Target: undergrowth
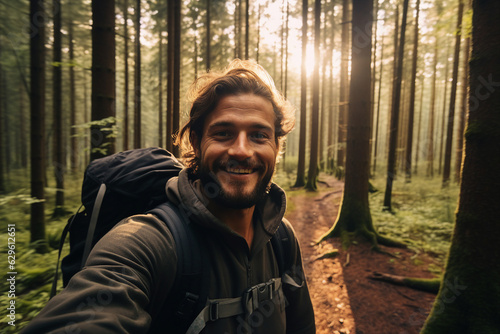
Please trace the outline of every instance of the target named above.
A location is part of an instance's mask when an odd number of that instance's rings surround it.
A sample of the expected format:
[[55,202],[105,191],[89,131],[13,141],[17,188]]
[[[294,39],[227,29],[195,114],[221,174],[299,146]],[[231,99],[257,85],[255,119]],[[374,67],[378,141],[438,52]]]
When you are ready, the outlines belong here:
[[[0,296],[0,316],[2,320],[0,327],[0,333],[18,333],[41,309],[48,302],[52,281],[54,276],[57,259],[60,238],[68,217],[53,219],[52,214],[55,206],[54,202],[56,189],[51,187],[51,183],[45,190],[45,211],[46,235],[50,250],[47,254],[37,254],[30,243],[30,204],[34,201],[30,196],[29,182],[24,175],[13,173],[11,182],[17,185],[17,190],[0,197],[0,221],[1,235],[0,250],[1,258],[5,259],[3,266],[5,275],[12,271],[17,272],[15,276],[15,298],[10,298],[8,294],[11,290],[9,282],[5,279],[0,282],[0,288],[2,292]],[[66,175],[65,208],[72,212],[78,210],[80,199],[81,180],[82,172],[81,175],[72,176]],[[15,270],[9,269],[7,261],[8,251],[8,241],[7,228],[8,224],[15,224]],[[15,299],[15,326],[9,325],[9,311],[6,307]],[[64,249],[63,254],[69,253],[67,244]],[[59,291],[63,282],[59,282]]]

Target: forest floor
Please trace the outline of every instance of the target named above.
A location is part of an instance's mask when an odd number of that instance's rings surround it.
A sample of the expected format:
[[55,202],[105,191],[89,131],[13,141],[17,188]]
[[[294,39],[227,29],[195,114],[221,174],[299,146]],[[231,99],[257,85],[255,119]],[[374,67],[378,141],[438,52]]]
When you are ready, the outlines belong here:
[[[435,294],[415,290],[406,287],[393,285],[368,278],[373,272],[423,278],[435,278],[428,270],[428,265],[435,262],[431,255],[419,254],[417,262],[415,253],[410,250],[381,247],[386,251],[398,255],[394,257],[372,251],[371,246],[362,240],[358,240],[346,250],[342,249],[338,238],[329,239],[318,245],[313,245],[334,223],[342,199],[343,182],[325,175],[321,177],[322,183],[318,184],[318,192],[288,191],[290,204],[287,216],[297,233],[301,247],[305,270],[315,312],[317,333],[354,334],[408,334],[419,333],[435,299]],[[337,248],[340,253],[336,258],[316,259],[320,256]]]

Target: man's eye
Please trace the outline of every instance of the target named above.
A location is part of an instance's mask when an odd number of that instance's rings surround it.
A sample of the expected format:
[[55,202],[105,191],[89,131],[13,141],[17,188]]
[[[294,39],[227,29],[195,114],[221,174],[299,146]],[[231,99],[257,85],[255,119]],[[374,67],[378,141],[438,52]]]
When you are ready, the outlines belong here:
[[219,131],[214,133],[214,136],[223,138],[231,136],[229,135],[231,134],[227,131]]
[[267,139],[268,137],[268,135],[266,133],[262,132],[257,132],[252,135],[255,139]]

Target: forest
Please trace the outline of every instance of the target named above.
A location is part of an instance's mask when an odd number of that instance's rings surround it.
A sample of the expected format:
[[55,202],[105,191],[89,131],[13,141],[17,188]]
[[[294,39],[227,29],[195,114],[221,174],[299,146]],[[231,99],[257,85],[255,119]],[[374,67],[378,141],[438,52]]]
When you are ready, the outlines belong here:
[[[287,136],[286,147],[273,179],[286,191],[289,203],[286,214],[299,235],[319,333],[500,333],[500,266],[500,191],[500,26],[500,2],[493,0],[204,0],[200,1],[178,0],[0,0],[0,212],[2,267],[8,280],[2,280],[0,332],[17,334],[47,303],[57,263],[61,235],[69,217],[79,209],[84,170],[92,160],[135,148],[163,147],[179,158],[181,153],[173,141],[189,112],[188,89],[203,72],[222,69],[234,59],[251,59],[266,68],[281,93],[295,106],[296,128]],[[70,250],[66,241],[63,257]]]

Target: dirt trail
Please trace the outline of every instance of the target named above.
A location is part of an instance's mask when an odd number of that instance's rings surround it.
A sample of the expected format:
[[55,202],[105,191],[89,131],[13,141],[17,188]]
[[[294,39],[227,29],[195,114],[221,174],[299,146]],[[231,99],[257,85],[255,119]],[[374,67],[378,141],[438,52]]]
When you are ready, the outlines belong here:
[[[338,334],[418,334],[431,308],[435,295],[368,279],[367,276],[374,271],[416,277],[433,277],[426,269],[431,259],[426,258],[421,265],[412,265],[412,251],[397,250],[400,254],[397,259],[371,251],[370,246],[361,242],[350,247],[347,251],[343,251],[338,239],[332,239],[315,246],[311,245],[330,229],[336,218],[342,196],[343,183],[331,177],[321,177],[327,184],[321,183],[318,193],[305,193],[292,196],[291,200],[293,209],[287,216],[297,233],[301,246],[308,283],[315,311],[317,334],[333,333]],[[341,253],[334,259],[316,259],[320,256],[337,248]],[[395,250],[385,249],[391,252]]]

